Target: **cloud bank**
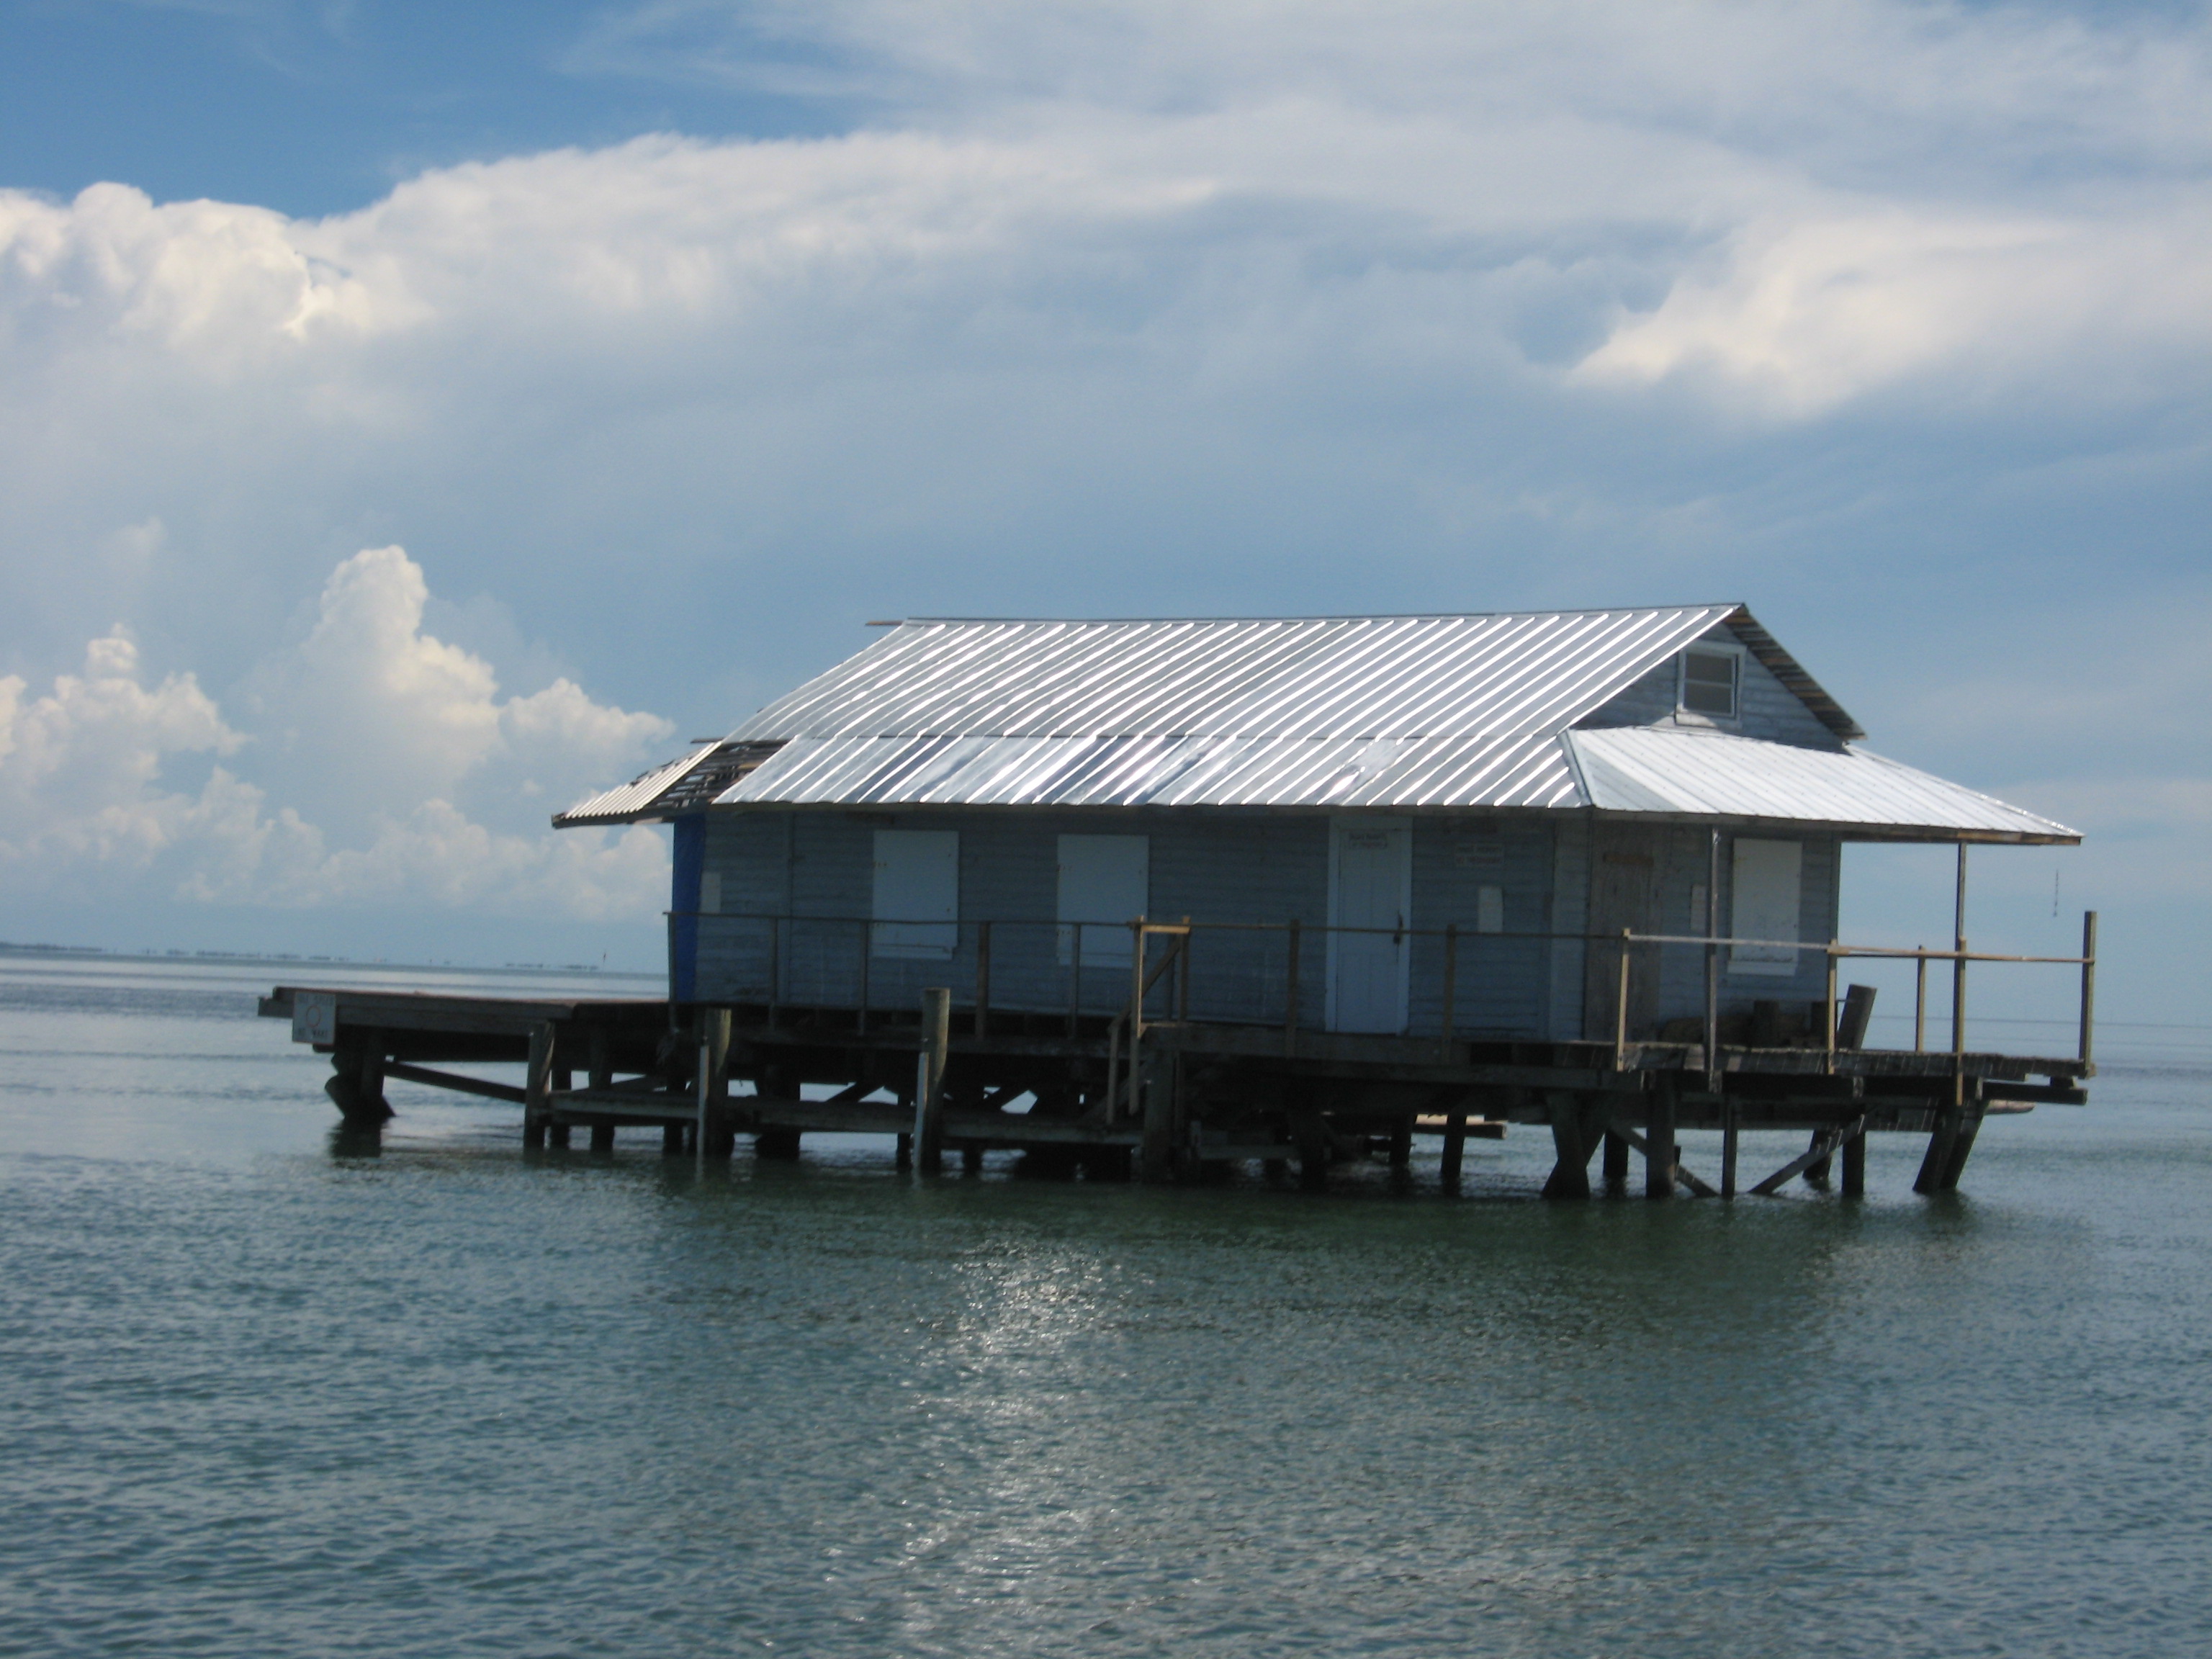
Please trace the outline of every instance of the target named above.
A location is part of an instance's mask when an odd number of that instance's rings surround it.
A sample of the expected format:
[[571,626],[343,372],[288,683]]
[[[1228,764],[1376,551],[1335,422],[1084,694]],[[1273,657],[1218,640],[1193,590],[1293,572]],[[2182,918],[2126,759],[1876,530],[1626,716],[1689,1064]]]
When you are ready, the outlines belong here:
[[[851,112],[834,137],[757,143],[660,134],[423,171],[358,210],[317,220],[102,184],[66,201],[0,190],[0,526],[11,589],[0,646],[20,752],[78,759],[0,760],[9,859],[144,872],[179,902],[641,914],[643,843],[548,842],[542,813],[653,758],[652,707],[708,732],[862,642],[854,623],[884,615],[1431,610],[1748,599],[1894,754],[2054,812],[2172,802],[2156,864],[2189,890],[2190,784],[2212,765],[2201,732],[2154,736],[2154,701],[2202,654],[2212,429],[2212,34],[2202,9],[1788,0],[1772,5],[1576,3],[720,4],[660,0],[608,11],[569,47],[570,74],[760,88]],[[2082,683],[2048,722],[2019,716],[2023,640]],[[152,709],[106,749],[96,700]],[[468,604],[441,604],[393,542]]]

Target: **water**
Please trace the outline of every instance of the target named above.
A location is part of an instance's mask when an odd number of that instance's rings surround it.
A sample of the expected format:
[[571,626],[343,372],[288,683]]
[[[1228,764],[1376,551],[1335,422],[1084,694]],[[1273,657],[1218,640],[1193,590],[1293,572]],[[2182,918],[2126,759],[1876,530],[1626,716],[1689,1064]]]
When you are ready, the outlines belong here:
[[2159,1654],[2198,1650],[2212,1632],[2212,1442],[2207,1436],[2212,1079],[2201,1070],[2118,1070],[2087,1110],[2044,1109],[1988,1127],[1955,1200],[1911,1197],[1912,1140],[1875,1140],[1867,1200],[1543,1205],[1540,1135],[1470,1144],[1468,1197],[1353,1170],[1327,1196],[1261,1186],[1183,1191],[979,1178],[905,1181],[877,1146],[696,1177],[644,1135],[603,1163],[581,1152],[526,1161],[514,1109],[394,1086],[398,1117],[379,1158],[337,1156],[317,1061],[252,1012],[252,994],[290,969],[13,958],[0,975],[0,1650],[73,1655],[983,1655]]

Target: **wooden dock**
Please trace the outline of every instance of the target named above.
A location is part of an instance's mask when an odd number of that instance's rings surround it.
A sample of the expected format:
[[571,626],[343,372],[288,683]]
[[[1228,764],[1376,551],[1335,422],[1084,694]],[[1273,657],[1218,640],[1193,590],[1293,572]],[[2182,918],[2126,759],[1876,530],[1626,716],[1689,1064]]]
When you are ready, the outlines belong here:
[[[1445,1186],[1456,1186],[1465,1139],[1503,1135],[1510,1123],[1548,1129],[1557,1155],[1547,1197],[1626,1190],[1633,1157],[1649,1196],[1765,1194],[1796,1178],[1824,1183],[1838,1163],[1845,1195],[1864,1192],[1866,1136],[1884,1132],[1927,1136],[1917,1191],[1954,1188],[1986,1117],[2086,1101],[2087,1058],[1818,1047],[1705,1047],[1698,1042],[1510,1041],[1345,1035],[1274,1026],[952,1007],[949,991],[927,991],[911,1012],[759,1004],[701,1006],[651,1000],[519,999],[280,985],[259,1006],[333,1063],[326,1090],[350,1127],[371,1130],[391,1115],[384,1085],[393,1078],[520,1105],[526,1147],[566,1146],[579,1127],[605,1152],[623,1126],[659,1127],[665,1152],[722,1159],[748,1136],[757,1157],[797,1157],[803,1135],[896,1135],[899,1164],[935,1170],[945,1154],[1018,1150],[1036,1172],[1164,1181],[1206,1179],[1248,1159],[1297,1166],[1308,1184],[1321,1185],[1332,1163],[1373,1157],[1404,1166],[1416,1135],[1439,1138]],[[1745,1129],[1803,1132],[1807,1152],[1757,1182],[1739,1182],[1738,1139]],[[449,1067],[521,1065],[520,1085]],[[1686,1161],[1681,1135],[1715,1133],[1709,1156]]]

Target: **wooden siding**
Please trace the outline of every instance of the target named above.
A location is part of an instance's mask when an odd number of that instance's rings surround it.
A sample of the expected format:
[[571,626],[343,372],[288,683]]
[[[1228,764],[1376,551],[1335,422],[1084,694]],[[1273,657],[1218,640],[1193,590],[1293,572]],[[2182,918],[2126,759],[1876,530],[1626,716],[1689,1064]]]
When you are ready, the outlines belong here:
[[[1578,935],[1587,929],[1591,862],[1590,821],[1587,814],[1577,813],[1560,821],[1554,831],[1550,930],[1557,935]],[[1582,1036],[1586,948],[1579,937],[1556,938],[1552,945],[1544,1034],[1554,1040],[1572,1040]]]
[[[1503,890],[1504,932],[1537,933],[1547,929],[1553,869],[1553,824],[1540,820],[1470,818],[1417,818],[1413,832],[1413,925],[1424,930],[1457,927],[1454,1030],[1458,1036],[1534,1037],[1542,1032],[1547,1009],[1547,944],[1541,939],[1491,937],[1477,933],[1480,888],[1492,885]],[[1423,936],[1411,941],[1410,1030],[1425,1034],[1442,1030],[1444,939]],[[1475,862],[1494,850],[1497,862]]]
[[1679,708],[1679,659],[1672,658],[1653,669],[1576,725],[1582,727],[1660,726],[1718,730],[1748,738],[1833,750],[1841,746],[1834,733],[1765,666],[1743,649],[1724,624],[1706,633],[1705,639],[1736,647],[1741,654],[1738,720],[1723,722],[1682,712]]
[[[871,1006],[905,1009],[927,985],[950,985],[963,1004],[974,994],[979,920],[993,921],[992,1005],[1006,1010],[1064,1012],[1073,988],[1056,931],[1057,837],[1063,833],[1144,834],[1151,839],[1151,915],[1157,920],[1271,924],[1266,932],[1201,933],[1195,945],[1191,1014],[1204,1019],[1277,1023],[1283,1016],[1287,921],[1302,922],[1301,1023],[1319,1025],[1325,1000],[1328,817],[1314,813],[871,812],[718,812],[708,822],[703,868],[720,877],[720,915],[700,918],[696,994],[702,1000],[751,1000],[769,994],[771,915],[823,919],[782,927],[778,1000],[849,1006],[859,1001],[867,927],[872,906],[872,832],[882,827],[956,830],[962,838],[959,944],[950,959],[867,958],[865,969]],[[1459,927],[1454,1030],[1463,1036],[1609,1037],[1610,1003],[1586,993],[1586,963],[1595,960],[1578,939],[1513,939],[1479,933],[1480,888],[1502,889],[1505,931],[1579,934],[1589,926],[1594,846],[1586,814],[1547,819],[1444,817],[1416,820],[1412,842],[1414,927]],[[1652,861],[1650,927],[1671,934],[1703,932],[1694,894],[1707,881],[1708,832],[1695,826],[1605,824],[1608,848],[1648,854]],[[1704,1008],[1701,946],[1644,947],[1637,959],[1636,1034]],[[1800,931],[1808,941],[1832,938],[1838,915],[1838,845],[1832,836],[1804,836]],[[1824,994],[1825,961],[1808,952],[1791,976],[1722,975],[1722,1011],[1741,1013],[1756,1000],[1808,1002]],[[1427,1035],[1442,1030],[1443,940],[1412,940],[1409,1030]],[[1107,1012],[1127,1000],[1127,967],[1092,964],[1083,973],[1082,1006]],[[1727,927],[1731,860],[1724,836],[1720,914]]]
[[[706,868],[720,878],[720,915],[701,919],[697,994],[703,1000],[757,999],[769,992],[770,929],[757,919],[779,914],[825,920],[782,926],[778,1000],[851,1006],[859,999],[866,927],[829,920],[870,914],[872,830],[884,827],[956,830],[961,837],[960,939],[950,960],[869,959],[866,969],[870,1006],[903,1008],[927,985],[949,984],[963,1003],[974,993],[978,921],[992,921],[992,1005],[1003,1009],[1057,1012],[1070,1006],[1071,966],[1060,959],[1056,916],[1058,836],[1066,833],[1143,834],[1150,838],[1150,915],[1158,920],[1268,924],[1266,931],[1204,933],[1195,945],[1191,1014],[1200,1018],[1279,1022],[1284,1013],[1288,921],[1301,922],[1301,1023],[1319,1024],[1326,997],[1328,817],[1271,813],[757,813],[714,814],[706,844]],[[1467,1035],[1540,1035],[1549,1001],[1541,942],[1491,939],[1477,933],[1482,886],[1502,889],[1507,930],[1540,930],[1550,917],[1553,824],[1457,817],[1421,821],[1413,840],[1416,927],[1460,927],[1455,1028]],[[1440,1030],[1443,941],[1429,938],[1412,942],[1412,1029]],[[1082,1006],[1105,1012],[1127,1000],[1127,968],[1100,963],[1083,972]]]

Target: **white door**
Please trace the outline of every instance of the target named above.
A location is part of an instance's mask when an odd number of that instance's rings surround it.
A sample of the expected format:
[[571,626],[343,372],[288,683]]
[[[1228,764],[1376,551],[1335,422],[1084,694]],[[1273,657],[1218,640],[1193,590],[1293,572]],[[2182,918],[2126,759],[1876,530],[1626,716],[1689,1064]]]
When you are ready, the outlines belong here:
[[[1147,912],[1149,902],[1149,837],[1140,835],[1070,835],[1059,836],[1057,919],[1061,924],[1089,924],[1082,928],[1082,960],[1086,967],[1129,967],[1134,937],[1126,924]],[[1059,930],[1059,961],[1066,964],[1073,959],[1076,927],[1064,925]]]
[[1334,1031],[1396,1034],[1407,1029],[1411,881],[1411,825],[1403,819],[1343,818],[1332,823],[1328,1024]]
[[[1739,838],[1734,843],[1730,924],[1733,938],[1791,941],[1800,938],[1802,845],[1796,842]],[[1781,943],[1772,945],[1736,945],[1730,949],[1728,971],[1734,975],[1796,976],[1802,965],[1802,953]]]

